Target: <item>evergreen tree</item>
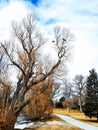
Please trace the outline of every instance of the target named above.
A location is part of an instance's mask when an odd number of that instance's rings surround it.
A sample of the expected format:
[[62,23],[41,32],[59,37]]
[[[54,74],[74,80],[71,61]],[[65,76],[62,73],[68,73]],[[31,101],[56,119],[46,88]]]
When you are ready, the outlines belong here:
[[95,73],[95,69],[91,69],[93,70],[89,71],[90,73],[87,79],[86,88],[86,94],[84,108],[83,113],[84,111],[85,115],[91,118],[92,118],[92,116],[96,117],[98,122],[98,76],[96,72]]

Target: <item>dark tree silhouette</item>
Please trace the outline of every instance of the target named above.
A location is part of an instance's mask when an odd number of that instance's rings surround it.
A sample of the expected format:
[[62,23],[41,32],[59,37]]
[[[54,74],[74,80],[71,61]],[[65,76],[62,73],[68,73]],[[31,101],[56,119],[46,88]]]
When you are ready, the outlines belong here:
[[87,79],[86,88],[86,94],[84,108],[83,113],[84,111],[85,115],[91,118],[92,118],[92,116],[96,117],[98,122],[98,75],[95,70],[96,69],[93,69],[89,71],[90,73]]

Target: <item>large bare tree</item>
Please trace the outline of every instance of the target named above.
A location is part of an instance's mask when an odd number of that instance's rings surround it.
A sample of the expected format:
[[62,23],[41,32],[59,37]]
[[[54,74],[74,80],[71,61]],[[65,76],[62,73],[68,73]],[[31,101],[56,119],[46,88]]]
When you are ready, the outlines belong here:
[[[56,74],[59,70],[63,68],[61,66],[63,62],[66,62],[69,52],[70,43],[72,36],[67,29],[63,28],[62,28],[58,26],[54,28],[54,35],[55,39],[50,44],[54,44],[54,48],[56,52],[57,57],[55,61],[54,62],[51,58],[47,58],[44,60],[42,53],[42,48],[45,46],[43,45],[48,43],[48,42],[38,30],[36,25],[34,16],[30,15],[29,15],[25,18],[19,23],[14,22],[12,25],[12,35],[10,40],[8,41],[1,42],[1,45],[5,53],[6,58],[5,59],[5,63],[8,64],[9,69],[13,68],[17,70],[17,84],[14,85],[14,92],[10,95],[12,96],[10,104],[8,108],[2,113],[0,113],[0,130],[13,130],[16,121],[19,114],[23,109],[25,107],[32,101],[32,98],[26,98],[27,92],[33,87],[37,87],[35,86],[45,80],[52,75]],[[10,73],[12,74],[14,78],[14,72]],[[1,76],[1,81],[3,82],[2,78]]]

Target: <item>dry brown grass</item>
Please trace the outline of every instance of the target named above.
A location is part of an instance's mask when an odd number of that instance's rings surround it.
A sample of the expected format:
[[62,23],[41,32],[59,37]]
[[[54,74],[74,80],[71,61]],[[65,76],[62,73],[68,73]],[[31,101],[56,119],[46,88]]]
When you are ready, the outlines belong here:
[[67,113],[66,109],[54,109],[54,113],[60,114],[67,115],[73,118],[77,119],[86,123],[91,124],[97,126],[98,126],[98,122],[97,122],[95,117],[94,119],[94,117],[90,119],[90,118],[85,116],[84,113],[82,113],[76,110],[71,110],[69,111],[71,112]]
[[36,128],[30,128],[32,129],[28,128],[30,129],[24,129],[27,130],[80,130],[82,129],[72,126],[68,125],[70,126],[58,125],[47,125],[42,127]]
[[62,119],[54,115],[51,115],[50,117],[39,120],[44,122],[48,121],[64,121]]

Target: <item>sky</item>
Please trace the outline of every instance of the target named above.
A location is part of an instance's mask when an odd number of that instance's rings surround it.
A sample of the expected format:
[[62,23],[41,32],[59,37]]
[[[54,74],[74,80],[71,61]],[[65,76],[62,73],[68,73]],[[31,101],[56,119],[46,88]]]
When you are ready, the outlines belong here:
[[29,13],[32,13],[36,15],[39,24],[41,28],[44,32],[51,33],[51,29],[52,31],[54,24],[58,24],[67,28],[72,32],[75,37],[73,43],[73,49],[71,58],[69,63],[68,64],[68,74],[70,78],[72,78],[76,75],[78,74],[82,74],[86,77],[89,73],[89,69],[90,70],[94,68],[98,73],[98,39],[98,0],[0,0],[0,40],[4,39],[9,37],[10,27],[13,20],[19,21],[20,20]]

